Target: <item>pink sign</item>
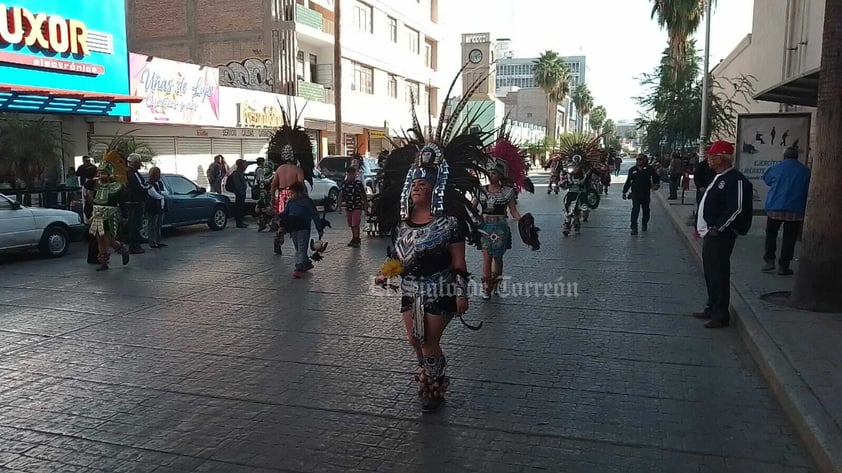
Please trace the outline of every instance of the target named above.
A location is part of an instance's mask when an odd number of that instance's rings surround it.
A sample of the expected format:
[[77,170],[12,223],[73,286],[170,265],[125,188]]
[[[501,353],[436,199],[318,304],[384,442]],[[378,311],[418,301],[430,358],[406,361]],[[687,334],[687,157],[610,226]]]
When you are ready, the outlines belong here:
[[219,125],[219,73],[217,68],[177,62],[138,54],[130,53],[130,94],[144,98],[143,102],[131,105],[131,121],[139,123],[210,126]]

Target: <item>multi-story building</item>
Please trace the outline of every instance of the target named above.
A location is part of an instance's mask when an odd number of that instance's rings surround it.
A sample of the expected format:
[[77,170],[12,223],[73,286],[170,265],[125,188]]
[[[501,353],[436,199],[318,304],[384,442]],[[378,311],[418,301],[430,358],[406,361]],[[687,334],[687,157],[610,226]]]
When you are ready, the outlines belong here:
[[[508,48],[508,40],[502,40],[497,44],[501,45],[497,51],[498,59],[496,73],[496,86],[498,90],[510,87],[516,87],[520,89],[537,88],[534,77],[534,69],[537,58],[524,58],[514,57],[514,53]],[[572,90],[579,84],[586,82],[586,56],[567,56],[562,58],[570,73],[570,89]],[[577,122],[580,118],[573,103],[569,100],[564,111],[568,121],[567,128],[576,130],[578,126]]]
[[[306,98],[313,102],[334,103],[334,0],[243,0],[236,2],[219,0],[127,0],[129,45],[132,52],[220,68],[220,85],[237,87]],[[304,126],[320,136],[320,155],[356,151],[375,153],[386,144],[385,136],[410,125],[408,110],[411,97],[416,101],[420,121],[426,122],[429,113],[436,121],[441,85],[438,69],[438,51],[441,32],[438,23],[439,0],[346,0],[341,3],[342,89],[343,137],[337,140],[330,120],[307,119]]]

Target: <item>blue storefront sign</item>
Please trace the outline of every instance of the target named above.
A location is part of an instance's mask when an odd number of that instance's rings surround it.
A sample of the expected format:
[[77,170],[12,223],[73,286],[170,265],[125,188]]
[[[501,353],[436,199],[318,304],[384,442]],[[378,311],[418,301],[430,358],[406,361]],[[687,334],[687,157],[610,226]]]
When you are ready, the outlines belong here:
[[126,34],[125,0],[0,0],[0,110],[114,115],[130,116],[128,52]]

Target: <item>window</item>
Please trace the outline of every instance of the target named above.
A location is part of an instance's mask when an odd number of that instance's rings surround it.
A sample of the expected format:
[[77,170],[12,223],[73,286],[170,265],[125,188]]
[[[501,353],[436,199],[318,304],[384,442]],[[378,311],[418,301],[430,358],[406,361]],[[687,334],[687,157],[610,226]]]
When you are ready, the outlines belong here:
[[171,190],[174,195],[185,195],[195,193],[197,189],[196,185],[189,181],[185,178],[178,176],[165,176],[164,178],[167,182]]
[[412,28],[407,28],[407,40],[410,51],[416,54],[420,54],[420,33]]
[[396,18],[388,17],[389,25],[389,29],[390,39],[393,43],[397,43],[398,39],[398,27]]
[[309,57],[310,78],[310,82],[317,82],[318,76],[318,58],[315,54],[310,54]]
[[426,67],[431,69],[433,68],[432,49],[432,45],[429,43],[425,43],[425,63]]
[[304,79],[304,72],[305,68],[304,57],[304,51],[298,50],[296,57],[296,71],[297,79],[303,81]]
[[406,81],[406,94],[405,98],[407,103],[414,101],[417,105],[421,99],[420,94],[420,84],[415,82],[410,81]]
[[355,28],[359,31],[371,34],[373,31],[373,11],[372,7],[360,2],[356,2],[354,6],[353,20]]
[[0,210],[10,210],[12,209],[12,205],[11,201],[4,197],[0,196]]
[[373,69],[369,67],[357,63],[353,63],[353,78],[351,88],[354,91],[360,92],[368,94],[373,94]]
[[396,76],[392,75],[389,75],[388,82],[388,93],[390,98],[396,99],[397,97],[397,80]]

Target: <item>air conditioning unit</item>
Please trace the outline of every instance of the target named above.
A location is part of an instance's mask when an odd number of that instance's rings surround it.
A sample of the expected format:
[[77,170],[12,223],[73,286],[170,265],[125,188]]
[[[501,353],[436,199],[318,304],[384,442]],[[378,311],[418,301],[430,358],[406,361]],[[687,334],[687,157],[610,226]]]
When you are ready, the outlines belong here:
[[334,84],[334,69],[332,64],[316,64],[316,75],[315,82],[321,85],[326,89],[332,89]]

